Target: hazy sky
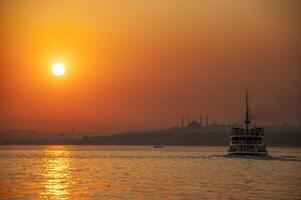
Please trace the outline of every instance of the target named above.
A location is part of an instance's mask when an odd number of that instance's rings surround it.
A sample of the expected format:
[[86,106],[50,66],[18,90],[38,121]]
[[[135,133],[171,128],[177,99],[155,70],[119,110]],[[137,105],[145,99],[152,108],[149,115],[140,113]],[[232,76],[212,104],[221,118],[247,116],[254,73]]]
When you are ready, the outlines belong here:
[[[159,0],[82,1],[60,0],[0,0],[0,129],[23,128],[35,128],[46,131],[67,130],[74,128],[78,130],[98,130],[111,132],[138,129],[166,128],[180,124],[180,116],[182,112],[187,116],[189,112],[192,119],[198,119],[200,113],[208,113],[210,120],[215,119],[220,123],[237,122],[242,120],[243,112],[243,98],[245,87],[250,90],[252,118],[259,124],[290,122],[297,122],[301,115],[301,2],[296,0]],[[55,77],[51,72],[51,66],[57,62],[65,63],[68,72],[62,77]]]

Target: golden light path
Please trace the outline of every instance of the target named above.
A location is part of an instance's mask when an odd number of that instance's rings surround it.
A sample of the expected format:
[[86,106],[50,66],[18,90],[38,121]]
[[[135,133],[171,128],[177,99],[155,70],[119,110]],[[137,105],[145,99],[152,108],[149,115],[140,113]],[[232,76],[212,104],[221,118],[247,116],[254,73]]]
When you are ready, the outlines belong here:
[[71,178],[70,170],[70,166],[69,151],[64,149],[63,147],[59,147],[53,146],[55,147],[51,147],[45,151],[46,158],[45,163],[45,167],[43,171],[44,181],[45,179],[44,185],[45,189],[41,196],[45,197],[48,199],[60,199],[65,200],[69,199],[69,186]]
[[52,72],[57,76],[61,76],[65,74],[66,70],[65,66],[63,65],[65,64],[59,63],[55,63],[52,67]]

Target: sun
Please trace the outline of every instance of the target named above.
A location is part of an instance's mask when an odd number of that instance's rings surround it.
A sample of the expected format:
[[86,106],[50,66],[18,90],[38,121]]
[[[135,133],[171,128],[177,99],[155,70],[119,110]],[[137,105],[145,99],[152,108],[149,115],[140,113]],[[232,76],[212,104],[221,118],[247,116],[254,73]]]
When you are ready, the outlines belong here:
[[65,64],[59,63],[55,63],[52,67],[52,73],[53,71],[54,75],[59,76],[61,76],[65,74],[66,70],[65,66],[63,65]]

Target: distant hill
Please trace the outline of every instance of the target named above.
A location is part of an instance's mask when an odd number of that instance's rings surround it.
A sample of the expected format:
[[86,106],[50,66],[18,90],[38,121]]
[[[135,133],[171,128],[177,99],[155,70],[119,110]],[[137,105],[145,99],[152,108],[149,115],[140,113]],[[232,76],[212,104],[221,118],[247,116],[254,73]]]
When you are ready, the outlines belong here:
[[[229,137],[231,130],[231,126],[225,125],[213,125],[206,127],[202,127],[192,123],[192,125],[184,128],[174,128],[158,130],[144,131],[133,131],[115,135],[101,135],[97,136],[97,133],[84,133],[68,134],[54,133],[42,134],[35,131],[10,131],[0,134],[0,144],[68,144],[91,145],[168,145],[206,145],[210,146],[217,145],[217,146],[229,144]],[[265,126],[265,141],[268,146],[290,146],[301,147],[301,126]]]
[[[81,142],[84,144],[121,145],[154,145],[156,144],[165,145],[229,145],[229,135],[232,127],[226,126],[215,126],[213,127],[200,128],[190,129],[181,129],[177,128],[162,130],[154,131],[132,132],[128,132],[123,134],[117,135],[104,136],[84,137]],[[269,126],[265,128],[265,138],[267,145],[272,146],[296,146],[301,147],[301,127],[279,126]]]

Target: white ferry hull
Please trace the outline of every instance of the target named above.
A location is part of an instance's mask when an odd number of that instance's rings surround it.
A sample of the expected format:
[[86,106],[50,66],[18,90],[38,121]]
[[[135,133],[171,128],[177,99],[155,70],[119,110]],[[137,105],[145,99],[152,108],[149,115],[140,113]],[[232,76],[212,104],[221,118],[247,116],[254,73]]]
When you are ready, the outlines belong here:
[[268,156],[268,152],[248,152],[237,151],[233,152],[228,152],[228,155],[241,155],[256,156]]

